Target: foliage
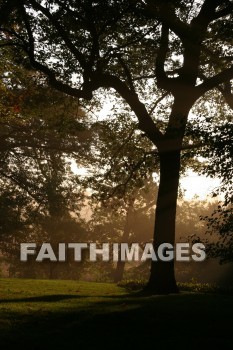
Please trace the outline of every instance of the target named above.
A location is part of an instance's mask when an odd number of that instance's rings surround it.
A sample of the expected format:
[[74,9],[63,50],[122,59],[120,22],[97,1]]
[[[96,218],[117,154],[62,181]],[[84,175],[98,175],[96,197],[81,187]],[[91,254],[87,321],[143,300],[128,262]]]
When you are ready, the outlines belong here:
[[[13,275],[34,277],[39,276],[55,277],[55,273],[48,264],[41,264],[40,268],[32,265],[19,264],[19,247],[21,242],[33,241],[39,243],[45,241],[55,244],[61,241],[78,241],[86,233],[80,219],[80,205],[83,199],[83,195],[78,186],[77,177],[71,170],[68,157],[75,156],[76,160],[80,162],[87,150],[89,130],[87,122],[83,120],[84,114],[76,100],[49,88],[40,74],[16,64],[15,60],[10,51],[5,49],[1,54],[0,74],[2,78],[1,83],[0,111],[1,117],[1,146],[0,181],[1,185],[0,196],[0,210],[1,214],[0,225],[1,252],[10,265],[10,274]],[[63,270],[61,264],[58,268],[63,276],[77,275],[68,263]]]
[[[204,283],[199,283],[197,282],[193,279],[190,280],[192,281],[183,283],[179,283],[180,291],[183,292],[202,293],[207,294],[211,293],[212,294],[217,294],[232,295],[233,293],[233,289],[232,287],[226,288],[219,287],[219,286],[215,284]],[[146,280],[125,280],[117,284],[120,287],[122,287],[129,291],[142,290],[146,283]]]
[[[220,186],[213,191],[212,196],[218,200],[218,206],[213,210],[212,215],[207,216],[202,214],[201,218],[207,222],[208,228],[207,233],[212,235],[212,239],[207,239],[206,243],[209,255],[218,259],[222,262],[228,262],[232,261],[232,257],[233,247],[232,243],[233,235],[232,216],[233,194],[233,185],[232,180],[233,170],[232,166],[233,162],[233,148],[232,144],[233,132],[232,114],[233,112],[232,96],[228,94],[227,97],[228,104],[224,104],[224,99],[219,95],[217,91],[213,91],[212,96],[208,96],[208,101],[203,99],[200,109],[196,109],[195,113],[203,119],[202,125],[198,120],[191,128],[187,134],[191,134],[200,139],[203,145],[199,150],[191,151],[191,156],[202,157],[203,167],[199,166],[199,172],[212,178],[219,178],[221,182]],[[209,100],[211,100],[212,109],[209,108]]]

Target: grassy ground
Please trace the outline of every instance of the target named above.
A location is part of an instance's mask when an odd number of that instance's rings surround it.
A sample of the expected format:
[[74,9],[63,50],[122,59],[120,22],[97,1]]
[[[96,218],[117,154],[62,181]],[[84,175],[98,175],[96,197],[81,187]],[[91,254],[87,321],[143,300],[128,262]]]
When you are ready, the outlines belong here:
[[175,346],[178,349],[201,349],[213,346],[225,349],[232,348],[233,338],[233,297],[229,295],[183,292],[178,295],[139,297],[136,292],[129,292],[112,284],[68,281],[27,280],[10,279],[0,279],[0,345],[1,349],[89,349],[126,349],[140,349],[147,347],[158,349],[167,349]]

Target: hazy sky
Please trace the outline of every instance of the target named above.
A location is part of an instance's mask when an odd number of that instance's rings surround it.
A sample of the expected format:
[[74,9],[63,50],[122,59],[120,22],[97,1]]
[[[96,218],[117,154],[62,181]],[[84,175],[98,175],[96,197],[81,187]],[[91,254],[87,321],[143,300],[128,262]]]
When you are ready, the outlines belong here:
[[[181,182],[182,190],[186,190],[184,195],[185,199],[191,199],[195,196],[199,196],[201,200],[206,199],[207,196],[210,195],[213,190],[220,185],[220,180],[218,179],[214,179],[208,178],[204,176],[200,176],[196,173],[190,169],[188,169],[186,173],[187,175],[183,177],[181,177]],[[82,168],[78,168],[74,160],[71,165],[71,168],[73,172],[79,175],[86,175],[87,173],[86,169]]]
[[218,179],[214,179],[208,178],[204,176],[200,176],[196,173],[191,170],[187,170],[187,176],[186,176],[181,179],[181,183],[183,190],[186,190],[185,194],[185,198],[188,199],[192,199],[195,195],[199,195],[200,199],[205,199],[207,195],[210,195],[214,188],[218,187],[220,184],[220,180]]

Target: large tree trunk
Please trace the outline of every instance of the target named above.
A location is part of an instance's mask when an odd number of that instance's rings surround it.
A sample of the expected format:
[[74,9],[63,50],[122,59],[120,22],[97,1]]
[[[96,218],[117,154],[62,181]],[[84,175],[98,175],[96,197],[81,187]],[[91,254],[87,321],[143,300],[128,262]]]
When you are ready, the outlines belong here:
[[[176,208],[179,182],[180,160],[180,150],[160,152],[160,182],[157,201],[154,234],[154,248],[156,253],[158,246],[162,243],[171,243],[174,248],[175,238],[175,228]],[[146,287],[146,289],[153,293],[158,294],[177,293],[178,289],[176,283],[174,271],[174,260],[167,262],[157,260],[159,261],[152,261],[151,266],[151,272],[149,281]]]

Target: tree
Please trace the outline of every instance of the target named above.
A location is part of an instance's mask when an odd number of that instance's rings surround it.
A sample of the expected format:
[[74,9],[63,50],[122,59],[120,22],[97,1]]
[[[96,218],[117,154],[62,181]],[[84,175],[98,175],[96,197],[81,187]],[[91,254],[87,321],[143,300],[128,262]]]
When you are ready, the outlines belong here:
[[[151,176],[151,179],[145,181],[142,188],[136,187],[127,190],[123,196],[115,195],[100,201],[95,199],[90,201],[92,210],[92,214],[90,222],[90,238],[100,242],[105,242],[109,241],[117,243],[128,243],[129,245],[135,242],[139,243],[142,249],[146,243],[151,241],[152,237],[154,217],[154,210],[155,202],[152,189],[155,190],[157,187]],[[113,276],[114,282],[119,282],[123,277],[126,262],[119,259],[112,274]]]
[[55,270],[53,265],[43,264],[35,270],[36,264],[31,263],[27,266],[19,263],[19,252],[20,242],[27,242],[29,238],[39,244],[46,240],[54,245],[61,241],[67,242],[83,240],[84,229],[79,215],[83,196],[77,185],[77,176],[71,170],[67,157],[74,156],[79,163],[87,151],[89,129],[87,121],[83,122],[84,113],[75,99],[50,88],[45,82],[42,76],[36,72],[17,65],[9,50],[5,49],[3,57],[1,54],[0,74],[2,78],[0,86],[1,143],[0,182],[1,186],[0,193],[0,229],[1,251],[9,264],[12,275],[19,274],[23,276],[45,276],[47,269],[49,277],[61,276],[62,271],[69,266],[69,272],[62,272],[67,277],[72,275],[77,276],[77,268],[72,269],[72,264],[59,264]]
[[[117,119],[113,117],[117,113],[114,106],[110,112],[113,116],[107,116],[102,120],[92,123],[92,137],[89,157],[92,161],[88,169],[87,176],[80,179],[80,187],[91,189],[91,195],[88,202],[92,212],[90,224],[91,224],[91,237],[101,242],[110,241],[130,244],[134,242],[138,242],[142,245],[152,239],[151,221],[154,221],[154,209],[156,201],[155,194],[157,189],[157,185],[153,179],[153,172],[158,172],[158,161],[151,147],[149,140],[138,132],[136,122],[129,116],[127,111],[117,115]],[[119,260],[113,275],[114,281],[119,282],[123,277],[125,265],[125,261]]]
[[[136,1],[132,0],[104,1],[68,1],[58,0],[44,1],[28,0],[23,1],[2,0],[0,21],[1,33],[1,47],[6,45],[22,50],[33,68],[44,73],[54,88],[79,99],[91,100],[97,89],[114,90],[124,103],[138,119],[138,127],[157,149],[160,162],[160,182],[156,210],[156,217],[154,233],[154,244],[155,250],[162,242],[175,243],[175,227],[176,207],[181,161],[181,152],[189,113],[191,109],[205,93],[233,79],[231,32],[233,2],[216,0],[188,1],[176,0],[167,2],[158,0]],[[178,292],[174,274],[174,261],[169,263],[159,262],[152,262],[148,290],[154,293]],[[168,107],[162,118],[168,121],[165,128],[160,128],[160,123],[156,108],[165,95],[170,97]],[[221,67],[215,72],[216,55],[221,62]],[[227,27],[225,31],[220,30],[223,26]]]
[[[212,194],[214,198],[218,198],[218,205],[210,216],[201,216],[208,224],[207,234],[211,234],[212,238],[206,239],[206,246],[209,256],[217,258],[222,262],[229,262],[233,260],[233,217],[232,213],[233,197],[233,181],[232,183],[233,170],[232,166],[233,162],[233,147],[232,143],[233,133],[233,125],[232,121],[233,109],[233,94],[230,93],[228,83],[222,88],[220,88],[228,104],[223,104],[223,97],[219,96],[218,105],[214,106],[214,101],[211,103],[214,107],[213,112],[209,112],[205,122],[202,126],[195,127],[193,131],[198,135],[197,138],[202,138],[203,142],[206,146],[199,150],[197,154],[206,160],[202,169],[202,173],[213,178],[219,178],[221,181],[219,187],[214,189]],[[218,119],[218,128],[212,121]],[[205,117],[202,108],[202,118]]]

